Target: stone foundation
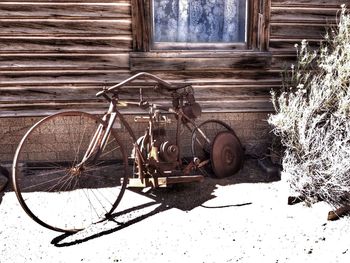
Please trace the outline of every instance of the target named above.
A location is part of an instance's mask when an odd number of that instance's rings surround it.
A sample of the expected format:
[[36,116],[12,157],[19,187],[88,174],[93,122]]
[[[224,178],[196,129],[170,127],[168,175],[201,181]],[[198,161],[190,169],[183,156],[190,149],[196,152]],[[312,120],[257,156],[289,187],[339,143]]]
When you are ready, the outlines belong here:
[[[267,123],[268,113],[203,113],[201,117],[195,122],[198,123],[210,119],[217,119],[223,121],[232,127],[241,141],[248,154],[260,156],[267,152],[268,147],[271,145],[272,135],[270,132],[271,128]],[[11,164],[18,144],[23,136],[29,128],[42,117],[18,117],[16,118],[0,118],[0,160],[1,164],[9,165]],[[186,130],[180,132],[182,141],[181,150],[184,156],[191,156],[191,147],[190,132]],[[126,115],[126,119],[134,131],[137,138],[143,135],[147,123],[134,123],[134,115]],[[115,130],[127,147],[128,153],[131,153],[132,146],[128,135],[124,126],[117,122]],[[175,134],[176,120],[173,119],[171,124],[165,126],[168,138],[175,138]],[[37,154],[45,154],[43,151]]]

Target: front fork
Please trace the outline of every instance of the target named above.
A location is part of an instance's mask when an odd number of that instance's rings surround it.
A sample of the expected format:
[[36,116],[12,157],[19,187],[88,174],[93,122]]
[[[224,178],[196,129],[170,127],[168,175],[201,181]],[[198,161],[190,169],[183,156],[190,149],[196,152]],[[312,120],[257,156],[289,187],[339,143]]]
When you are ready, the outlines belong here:
[[[104,123],[100,123],[82,159],[80,163],[79,163],[74,167],[77,169],[82,169],[83,165],[87,163],[94,163],[99,157],[101,153],[106,146],[112,127],[117,117],[117,115],[115,111],[114,110],[115,106],[114,103],[111,103],[108,111],[102,118],[102,122]],[[109,123],[106,127],[105,123]]]

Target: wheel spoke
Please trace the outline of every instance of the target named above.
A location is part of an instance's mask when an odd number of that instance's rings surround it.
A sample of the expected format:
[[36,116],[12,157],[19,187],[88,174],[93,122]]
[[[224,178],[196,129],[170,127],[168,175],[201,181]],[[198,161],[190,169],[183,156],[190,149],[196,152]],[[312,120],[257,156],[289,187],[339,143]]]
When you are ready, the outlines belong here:
[[[119,202],[125,190],[125,184],[120,185],[121,177],[126,181],[126,155],[114,131],[110,133],[106,145],[101,148],[99,137],[95,140],[96,144],[95,149],[100,148],[100,154],[95,156],[94,165],[90,165],[88,160],[84,165],[81,160],[91,149],[93,137],[99,129],[106,129],[104,122],[90,114],[79,112],[69,112],[67,113],[59,113],[41,120],[30,129],[22,140],[15,156],[14,171],[15,190],[23,208],[36,222],[51,229],[62,231],[73,231],[84,228],[103,219],[105,214],[112,212]],[[41,198],[48,199],[42,206]],[[34,190],[41,194],[33,194]],[[87,201],[81,202],[82,197]],[[23,192],[28,192],[23,196]]]
[[[42,185],[44,185],[48,183],[53,182],[57,180],[63,180],[61,179],[65,177],[58,177],[44,182],[43,182],[33,185],[26,187],[23,188],[23,190],[28,190],[34,188],[36,188]],[[55,187],[57,185],[56,183]]]

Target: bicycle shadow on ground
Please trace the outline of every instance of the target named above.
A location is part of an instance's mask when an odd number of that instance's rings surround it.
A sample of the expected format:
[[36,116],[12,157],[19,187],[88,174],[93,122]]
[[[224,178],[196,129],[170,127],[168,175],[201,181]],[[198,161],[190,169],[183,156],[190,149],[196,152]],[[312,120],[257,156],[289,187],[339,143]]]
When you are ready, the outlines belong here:
[[88,229],[72,234],[62,234],[54,238],[50,243],[57,247],[63,247],[77,245],[102,236],[111,234],[131,226],[157,214],[175,208],[184,211],[189,211],[200,206],[206,208],[216,208],[239,207],[252,204],[251,202],[239,203],[229,203],[218,206],[208,206],[203,203],[215,198],[215,191],[219,186],[223,186],[244,183],[267,183],[280,180],[275,176],[270,176],[262,171],[256,160],[248,160],[240,172],[233,176],[222,179],[207,178],[201,183],[196,183],[177,185],[171,188],[164,188],[154,189],[147,193],[143,193],[139,191],[136,192],[148,198],[148,202],[114,213],[110,219],[99,223]]
[[1,205],[4,194],[5,193],[1,191],[0,194],[0,205]]
[[0,203],[1,205],[4,194],[5,191],[8,191],[9,185],[10,178],[9,180],[10,175],[9,170],[6,168],[0,165]]

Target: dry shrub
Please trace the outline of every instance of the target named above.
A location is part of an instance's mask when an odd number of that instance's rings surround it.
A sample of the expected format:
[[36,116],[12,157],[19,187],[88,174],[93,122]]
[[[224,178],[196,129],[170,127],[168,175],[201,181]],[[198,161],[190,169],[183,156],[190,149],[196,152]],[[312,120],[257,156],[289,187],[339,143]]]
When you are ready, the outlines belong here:
[[350,204],[350,78],[350,14],[343,5],[339,14],[337,27],[327,34],[324,42],[318,50],[311,50],[306,41],[302,41],[301,45],[298,49],[298,55],[297,62],[289,72],[289,77],[285,80],[282,91],[271,93],[276,113],[269,118],[269,123],[273,125],[275,134],[281,138],[281,143],[285,147],[285,151],[282,162],[285,176],[292,189],[305,198],[307,202],[312,203],[321,199],[336,207],[341,205]]

